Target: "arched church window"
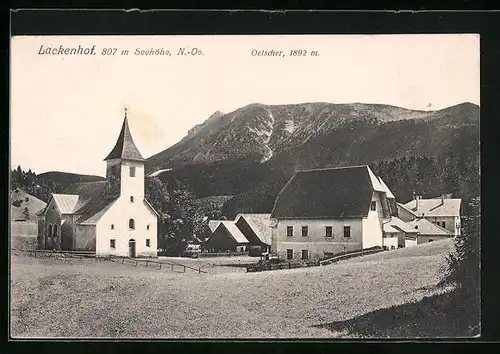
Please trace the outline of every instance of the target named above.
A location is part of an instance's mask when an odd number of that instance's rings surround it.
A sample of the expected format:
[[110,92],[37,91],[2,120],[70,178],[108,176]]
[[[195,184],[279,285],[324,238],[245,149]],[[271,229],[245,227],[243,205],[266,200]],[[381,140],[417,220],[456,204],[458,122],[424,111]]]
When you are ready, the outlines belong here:
[[55,224],[53,227],[53,237],[57,237],[58,235],[57,225]]
[[52,237],[52,224],[49,224],[48,227],[48,231],[47,235],[48,237]]
[[129,172],[130,177],[135,177],[135,166],[130,166],[129,170],[130,174]]
[[134,203],[132,202],[134,202],[134,197],[132,196],[130,196],[130,202]]
[[134,219],[129,219],[129,229],[135,229],[135,223]]

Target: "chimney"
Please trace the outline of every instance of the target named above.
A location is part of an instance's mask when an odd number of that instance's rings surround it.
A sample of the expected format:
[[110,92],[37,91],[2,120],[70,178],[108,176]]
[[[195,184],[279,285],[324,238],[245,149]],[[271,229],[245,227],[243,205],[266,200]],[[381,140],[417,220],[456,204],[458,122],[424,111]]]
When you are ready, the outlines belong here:
[[420,198],[417,194],[415,201],[415,210],[418,210],[419,204],[419,198]]

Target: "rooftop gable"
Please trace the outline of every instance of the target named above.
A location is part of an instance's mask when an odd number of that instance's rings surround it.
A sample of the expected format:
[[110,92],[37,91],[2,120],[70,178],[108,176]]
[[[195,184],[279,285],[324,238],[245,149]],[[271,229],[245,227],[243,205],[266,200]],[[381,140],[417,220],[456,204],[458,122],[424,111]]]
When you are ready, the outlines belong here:
[[78,195],[66,194],[52,194],[52,197],[59,210],[62,214],[73,214],[76,209],[76,207],[78,203],[79,197]]
[[431,222],[424,218],[419,218],[407,223],[419,232],[419,233],[423,235],[446,236],[453,236],[452,232],[435,224],[431,223]]
[[227,230],[233,239],[238,243],[247,243],[249,242],[243,234],[236,225],[234,221],[221,221],[220,223],[214,232],[218,229],[218,228],[223,227]]
[[271,237],[270,220],[271,214],[238,214],[235,220],[236,223],[240,218],[244,218],[244,219],[255,234],[259,239],[262,242],[268,245],[271,245]]

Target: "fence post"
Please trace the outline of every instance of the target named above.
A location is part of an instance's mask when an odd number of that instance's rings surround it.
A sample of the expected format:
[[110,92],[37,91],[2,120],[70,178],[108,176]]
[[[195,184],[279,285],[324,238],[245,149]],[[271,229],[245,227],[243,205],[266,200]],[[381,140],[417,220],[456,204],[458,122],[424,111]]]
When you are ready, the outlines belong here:
[[200,265],[198,270],[199,274],[201,273],[201,269]]
[[173,264],[171,264],[171,271],[173,271]]
[[162,263],[159,263],[159,268],[161,271],[162,267]]
[[148,267],[148,263],[150,262],[146,261],[146,269]]
[[186,266],[184,266],[184,274],[186,271]]
[[124,259],[126,258],[122,257],[122,264],[124,264]]

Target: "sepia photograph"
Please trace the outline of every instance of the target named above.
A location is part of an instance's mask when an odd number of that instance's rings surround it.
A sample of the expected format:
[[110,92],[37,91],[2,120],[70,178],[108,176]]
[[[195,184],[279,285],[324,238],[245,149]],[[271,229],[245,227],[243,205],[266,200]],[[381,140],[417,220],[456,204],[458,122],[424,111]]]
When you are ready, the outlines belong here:
[[10,269],[9,318],[11,339],[373,339],[480,338],[480,35],[472,34],[330,35],[11,36],[10,98]]

